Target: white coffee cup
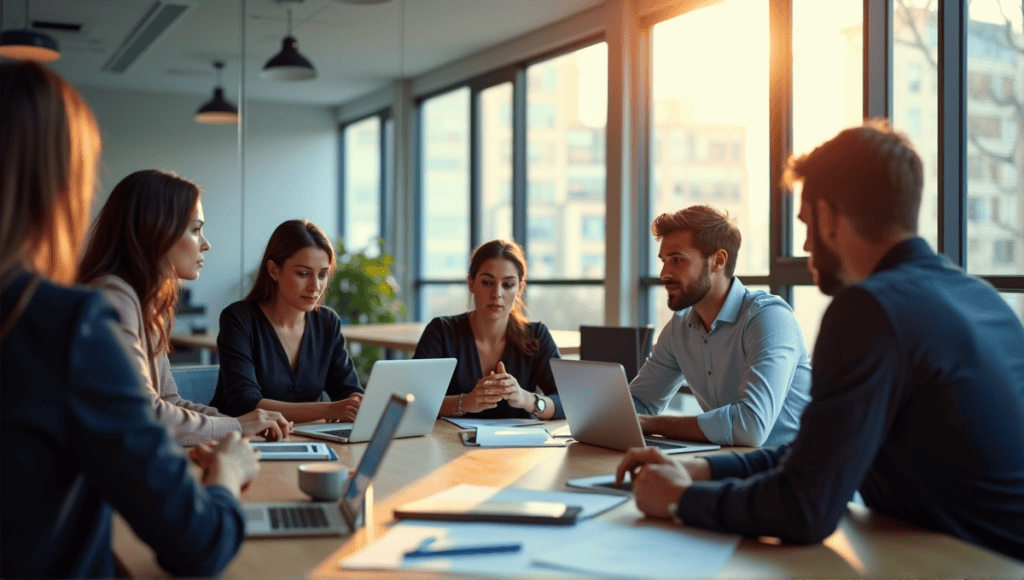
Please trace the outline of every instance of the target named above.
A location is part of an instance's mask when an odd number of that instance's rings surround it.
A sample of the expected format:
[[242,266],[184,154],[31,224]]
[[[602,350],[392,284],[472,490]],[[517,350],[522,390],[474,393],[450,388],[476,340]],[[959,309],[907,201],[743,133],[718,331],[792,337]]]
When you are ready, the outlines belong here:
[[302,464],[298,466],[298,485],[301,491],[318,501],[331,501],[341,499],[349,478],[349,467],[339,462],[319,462]]

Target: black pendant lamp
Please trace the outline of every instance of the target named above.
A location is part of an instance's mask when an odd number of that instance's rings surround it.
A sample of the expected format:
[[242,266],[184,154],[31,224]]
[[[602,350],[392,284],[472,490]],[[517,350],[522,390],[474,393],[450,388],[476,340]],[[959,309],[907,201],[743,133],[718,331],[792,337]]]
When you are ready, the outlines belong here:
[[25,28],[0,31],[0,57],[18,60],[29,60],[41,62],[49,62],[61,58],[57,42],[51,37],[45,34],[29,29],[28,0],[25,1]]
[[209,124],[236,124],[239,118],[237,107],[225,100],[221,83],[221,70],[223,67],[223,62],[213,62],[217,75],[217,86],[215,87],[212,99],[201,107],[196,113],[194,118],[197,122]]
[[261,73],[262,77],[276,80],[295,81],[312,80],[318,75],[311,62],[298,52],[298,42],[292,35],[291,14],[291,9],[287,10],[288,32],[287,36],[283,39],[281,51],[266,63]]

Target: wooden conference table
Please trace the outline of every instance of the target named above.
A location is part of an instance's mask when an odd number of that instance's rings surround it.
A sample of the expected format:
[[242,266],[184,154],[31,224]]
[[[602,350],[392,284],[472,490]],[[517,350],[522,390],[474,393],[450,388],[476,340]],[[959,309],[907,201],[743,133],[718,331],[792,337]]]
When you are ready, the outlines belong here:
[[[339,570],[336,562],[364,548],[387,531],[393,507],[463,483],[560,491],[571,478],[612,473],[622,453],[577,443],[564,448],[486,449],[464,447],[458,438],[458,427],[440,419],[431,435],[394,441],[374,485],[375,505],[366,527],[347,537],[260,539],[246,540],[222,578],[417,578],[430,579],[451,577],[443,573]],[[942,534],[911,526],[852,503],[834,533],[821,544],[806,546],[780,545],[768,538],[742,540],[735,554],[717,576],[723,578],[748,577],[794,578],[899,577],[1024,577],[1024,564]],[[261,473],[242,497],[243,501],[307,501],[297,486],[296,462],[263,462]],[[157,565],[152,551],[138,539],[119,515],[114,524],[114,551],[132,578],[155,578],[169,575]],[[632,500],[598,517],[610,522],[631,523],[642,517]],[[366,444],[331,444],[342,462],[355,466]],[[637,564],[642,567],[643,555],[637,554]]]
[[[347,341],[356,342],[410,353],[414,352],[419,339],[426,324],[421,322],[402,322],[402,323],[368,325],[343,325],[342,332]],[[197,348],[217,352],[216,335],[202,335],[172,334],[171,339],[173,345],[182,348]],[[551,334],[561,354],[579,354],[580,344],[580,335],[579,331],[552,330]]]

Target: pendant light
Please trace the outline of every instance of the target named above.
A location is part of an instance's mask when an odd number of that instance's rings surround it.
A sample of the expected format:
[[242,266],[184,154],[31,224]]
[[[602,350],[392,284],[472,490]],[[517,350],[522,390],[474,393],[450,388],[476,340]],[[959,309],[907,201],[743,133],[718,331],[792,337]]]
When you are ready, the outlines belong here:
[[18,60],[29,60],[41,62],[49,62],[59,59],[61,55],[56,41],[51,36],[29,29],[29,22],[28,0],[25,0],[25,28],[0,31],[0,57]]
[[295,81],[309,80],[314,79],[317,75],[316,71],[311,62],[298,52],[298,42],[292,35],[291,9],[287,9],[288,35],[283,39],[281,51],[267,62],[261,73],[262,77],[276,80]]
[[196,113],[194,118],[197,122],[209,124],[232,124],[237,123],[239,117],[237,107],[225,100],[221,83],[221,71],[223,67],[223,62],[217,62],[212,63],[216,70],[217,78],[217,84],[214,90],[212,99],[202,106]]

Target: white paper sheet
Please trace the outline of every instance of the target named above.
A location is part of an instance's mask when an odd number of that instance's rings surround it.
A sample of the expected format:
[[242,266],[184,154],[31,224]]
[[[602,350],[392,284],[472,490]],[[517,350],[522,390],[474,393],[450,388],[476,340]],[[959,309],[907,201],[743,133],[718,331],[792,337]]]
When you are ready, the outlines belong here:
[[[442,571],[451,573],[474,574],[489,576],[509,576],[536,577],[541,575],[570,576],[579,574],[543,566],[533,565],[532,558],[554,545],[562,545],[570,541],[583,541],[587,535],[608,533],[611,525],[597,520],[587,520],[572,526],[554,526],[460,523],[405,522],[397,524],[375,543],[343,561],[339,562],[339,569],[397,569]],[[521,543],[523,547],[519,552],[470,555],[443,558],[405,559],[404,554],[417,548],[426,537],[436,537],[437,541],[454,545],[479,545],[486,542],[498,544],[513,542]]]
[[467,484],[462,484],[435,494],[426,499],[441,501],[478,502],[488,501],[501,502],[513,502],[536,501],[561,503],[582,507],[581,518],[590,518],[609,510],[627,501],[628,497],[623,495],[573,492],[560,492],[480,486]]
[[564,543],[560,548],[542,553],[533,559],[534,564],[550,566],[565,570],[592,575],[645,580],[700,578],[714,576],[734,553],[740,537],[691,528],[667,525],[637,523],[634,527],[619,527],[606,533],[589,536],[578,542]]

